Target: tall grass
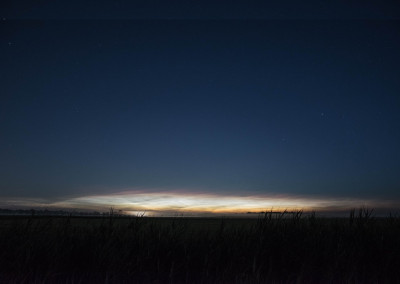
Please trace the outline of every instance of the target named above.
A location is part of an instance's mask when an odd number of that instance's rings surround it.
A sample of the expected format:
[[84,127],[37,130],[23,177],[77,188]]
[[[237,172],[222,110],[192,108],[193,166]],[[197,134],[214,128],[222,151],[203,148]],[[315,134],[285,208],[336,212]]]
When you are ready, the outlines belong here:
[[394,283],[400,281],[400,217],[374,218],[370,209],[352,210],[348,218],[319,218],[315,213],[306,215],[301,212],[276,214],[269,211],[255,220],[170,218],[163,219],[140,217],[124,218],[111,213],[107,218],[42,217],[34,216],[24,218],[0,219],[0,283],[11,283],[89,283],[290,283],[334,283],[338,282],[355,283]]

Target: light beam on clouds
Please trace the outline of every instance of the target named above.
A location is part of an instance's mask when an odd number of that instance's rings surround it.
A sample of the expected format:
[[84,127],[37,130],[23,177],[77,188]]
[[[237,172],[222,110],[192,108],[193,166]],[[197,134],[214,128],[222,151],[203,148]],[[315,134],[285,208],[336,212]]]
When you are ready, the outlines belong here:
[[269,195],[250,195],[246,196],[234,195],[224,195],[205,193],[153,191],[149,192],[139,191],[128,191],[111,194],[103,194],[83,196],[68,198],[57,201],[50,201],[42,199],[8,199],[4,199],[0,206],[9,205],[13,207],[38,207],[66,209],[92,210],[105,211],[112,207],[118,210],[122,210],[127,213],[146,212],[146,216],[164,216],[179,213],[188,214],[193,216],[207,214],[228,214],[252,212],[292,210],[317,211],[341,211],[362,206],[373,208],[399,208],[399,204],[388,201],[369,200],[365,199],[333,198]]
[[135,212],[146,211],[150,215],[159,215],[166,212],[187,213],[197,214],[206,213],[235,213],[258,212],[269,210],[277,211],[288,210],[303,210],[307,211],[316,210],[320,211],[329,210],[347,210],[347,209],[361,206],[386,208],[395,205],[385,201],[355,199],[325,198],[312,198],[292,196],[279,196],[251,195],[247,196],[231,195],[205,194],[198,193],[156,192],[149,193],[141,192],[128,192],[114,194],[95,195],[78,197],[70,199],[54,204],[61,207],[96,208],[114,207],[127,212]]

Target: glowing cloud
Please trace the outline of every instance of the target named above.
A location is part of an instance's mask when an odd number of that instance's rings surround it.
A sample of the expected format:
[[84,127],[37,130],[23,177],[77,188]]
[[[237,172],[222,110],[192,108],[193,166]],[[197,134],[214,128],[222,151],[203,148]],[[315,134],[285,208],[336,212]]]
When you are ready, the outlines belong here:
[[227,214],[268,211],[297,210],[312,211],[310,210],[323,211],[340,211],[362,206],[374,208],[395,208],[399,205],[389,201],[366,200],[360,199],[321,198],[294,196],[266,195],[250,195],[246,196],[234,195],[225,195],[185,192],[184,191],[176,192],[144,191],[136,190],[110,194],[92,195],[69,198],[53,202],[40,199],[29,200],[21,199],[14,199],[4,200],[2,205],[7,204],[16,207],[20,206],[27,207],[66,208],[97,210],[103,211],[112,207],[118,210],[122,210],[127,213],[135,214],[139,212],[146,212],[146,216],[152,216],[169,215],[179,213],[190,215],[215,214]]
[[252,195],[246,196],[191,193],[163,192],[155,192],[149,193],[141,192],[129,191],[116,194],[95,195],[78,197],[52,204],[59,207],[96,208],[112,207],[129,212],[147,211],[149,215],[157,215],[163,212],[198,213],[235,213],[258,212],[269,210],[277,211],[288,210],[342,210],[360,206],[375,207],[388,207],[392,205],[384,201],[375,201],[356,199],[311,198],[291,196],[278,196]]

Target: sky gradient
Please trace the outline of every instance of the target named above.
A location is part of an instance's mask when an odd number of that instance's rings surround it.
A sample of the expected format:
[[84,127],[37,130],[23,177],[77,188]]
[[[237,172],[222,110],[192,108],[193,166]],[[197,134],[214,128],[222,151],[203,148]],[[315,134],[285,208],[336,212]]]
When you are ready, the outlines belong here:
[[46,12],[36,19],[26,12],[25,17],[12,17],[13,8],[10,4],[9,16],[2,18],[0,54],[1,67],[0,144],[0,207],[37,206],[105,208],[112,206],[130,210],[189,211],[247,211],[274,208],[323,208],[361,206],[396,208],[400,203],[400,79],[400,23],[393,16],[362,19],[283,19],[260,18],[208,19],[200,14],[200,19],[161,18],[127,19],[46,19]]

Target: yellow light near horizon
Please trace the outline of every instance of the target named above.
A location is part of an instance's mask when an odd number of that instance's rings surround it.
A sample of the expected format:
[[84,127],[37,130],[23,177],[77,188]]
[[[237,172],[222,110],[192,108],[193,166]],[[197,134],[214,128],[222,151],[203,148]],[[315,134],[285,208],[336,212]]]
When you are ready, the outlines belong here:
[[333,212],[346,211],[350,209],[363,206],[371,208],[390,209],[400,208],[399,201],[387,200],[360,199],[350,198],[330,198],[281,195],[251,195],[243,196],[231,194],[224,194],[194,193],[190,191],[175,191],[171,192],[151,190],[132,190],[111,194],[103,194],[83,196],[68,198],[58,202],[42,199],[29,199],[19,198],[1,199],[0,204],[12,205],[13,208],[38,208],[74,210],[85,210],[108,211],[111,207],[118,211],[121,210],[125,213],[136,215],[145,212],[147,216],[171,216],[183,214],[197,216],[208,214],[224,215],[235,214],[241,214],[249,212],[256,213],[268,211],[282,211],[286,210],[291,211],[301,210],[306,211],[328,211]]
[[367,200],[343,199],[334,199],[310,198],[291,196],[267,196],[259,195],[245,196],[206,194],[166,192],[154,192],[150,193],[129,191],[116,194],[102,195],[95,195],[73,198],[53,204],[55,206],[102,210],[112,207],[125,212],[154,212],[199,213],[240,213],[270,211],[297,210],[311,211],[312,210],[324,210],[324,208],[352,208],[357,204],[370,206],[371,202]]

